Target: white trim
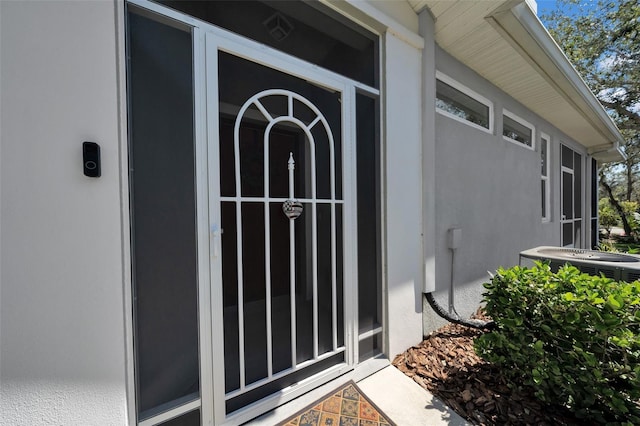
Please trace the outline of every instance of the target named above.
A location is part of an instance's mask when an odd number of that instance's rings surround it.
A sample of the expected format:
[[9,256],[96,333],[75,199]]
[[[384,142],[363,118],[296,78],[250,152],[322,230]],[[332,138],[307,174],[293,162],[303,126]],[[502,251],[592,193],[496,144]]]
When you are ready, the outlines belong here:
[[343,281],[342,285],[343,291],[343,309],[344,343],[346,347],[346,354],[345,361],[352,367],[358,364],[358,348],[357,336],[359,311],[358,300],[358,281],[357,206],[357,166],[356,147],[357,143],[355,110],[356,106],[356,88],[352,86],[343,92],[342,127],[343,173],[342,177],[343,187],[343,199],[347,201],[343,208]]
[[359,343],[360,342],[366,339],[374,336],[379,334],[381,335],[383,330],[382,326],[365,332],[360,334],[358,338]]
[[[388,32],[409,45],[417,49],[423,49],[425,45],[424,38],[398,21],[378,9],[367,2],[359,0],[348,0],[339,2],[334,0],[319,0],[319,2],[329,7],[349,19],[356,24],[382,37],[384,32]],[[345,7],[346,4],[357,10],[352,11]]]
[[[443,115],[470,126],[488,133],[493,134],[494,128],[494,106],[493,102],[464,85],[438,70],[436,70],[436,80],[439,80],[478,102],[484,105],[489,109],[488,128],[477,124],[451,113],[436,106],[436,111]],[[436,101],[437,99],[437,86],[436,88]]]
[[188,403],[180,405],[175,408],[150,418],[144,420],[138,423],[139,426],[152,426],[159,425],[167,421],[200,408],[200,399],[197,399]]
[[326,370],[304,379],[297,383],[268,396],[232,413],[222,421],[214,423],[215,425],[228,426],[236,426],[247,422],[252,419],[256,418],[257,413],[265,413],[276,408],[321,386],[339,378],[343,379],[345,374],[353,374],[353,368],[342,363],[333,366]]
[[[220,199],[220,178],[219,173],[209,173],[208,205],[209,211],[209,227],[212,232],[209,236],[211,249],[210,263],[210,279],[211,335],[211,345],[203,350],[211,351],[212,367],[213,395],[211,400],[204,402],[213,408],[213,418],[202,417],[202,425],[222,424],[226,418],[225,395],[224,346],[216,342],[224,342],[224,330],[222,316],[224,309],[223,303],[222,274],[222,238],[221,203],[215,201]],[[210,33],[205,31],[205,39],[206,81],[216,81],[216,84],[206,84],[207,146],[209,147],[207,160],[209,170],[216,170],[219,166],[219,99],[217,79],[218,73],[218,49],[217,41]],[[209,54],[212,50],[215,54]]]
[[[593,113],[594,113],[610,134],[609,136],[612,140],[611,147],[615,147],[617,141],[622,141],[623,138],[612,119],[609,116],[601,104],[580,75],[537,16],[535,12],[526,4],[521,3],[513,7],[510,11],[525,31],[528,37],[534,40],[536,44],[545,54],[552,64],[554,69],[550,72],[545,73],[547,77],[555,74],[555,70],[559,71],[572,87],[587,104]],[[509,34],[515,41],[517,37],[509,33]],[[493,19],[501,19],[501,16],[494,16]],[[563,91],[558,92],[564,95]]]
[[[599,202],[600,200],[598,188],[599,184],[598,165],[598,160],[592,156],[588,155],[586,157],[586,164],[588,168],[588,177],[585,181],[586,187],[586,191],[588,194],[587,200],[587,205],[589,212],[589,216],[588,237],[586,238],[589,244],[589,248],[593,249],[591,242],[594,236],[592,231],[591,224],[594,219],[596,220],[596,232],[595,239],[599,246],[599,230],[600,226],[599,213]],[[593,210],[592,199],[594,190],[595,190],[595,211]],[[593,181],[595,177],[595,187],[594,189]],[[593,163],[593,162],[595,162],[595,168]]]
[[522,118],[506,109],[503,108],[503,117],[506,116],[531,130],[531,145],[526,144],[524,143],[508,137],[504,135],[504,119],[503,121],[502,132],[503,139],[513,143],[531,150],[535,151],[535,126]]
[[[294,358],[292,361],[292,367],[272,374],[260,380],[245,385],[226,394],[225,398],[229,400],[261,387],[269,383],[276,381],[281,378],[310,366],[320,361],[322,361],[344,352],[346,350],[344,346],[341,346],[333,351],[324,353],[304,362],[298,363]],[[320,377],[321,372],[314,374]],[[342,365],[345,363],[339,363],[335,365]],[[295,357],[296,353],[291,354]],[[296,386],[294,385],[290,385],[289,387]]]
[[208,153],[207,133],[208,129],[206,79],[207,78],[205,33],[195,27],[192,32],[193,54],[194,104],[194,148],[195,160],[194,165],[196,181],[196,236],[198,271],[198,309],[200,381],[200,399],[205,402],[201,407],[201,424],[206,424],[214,416],[213,397],[213,367],[212,352],[208,349],[212,344],[211,287],[211,259],[210,254],[215,252],[216,248],[211,246],[211,241],[216,239],[209,234],[217,231],[210,228],[208,197],[209,192]]
[[[221,196],[220,199],[222,201],[237,202],[277,202],[282,203],[286,201],[290,198],[280,197],[271,197],[235,196]],[[296,200],[302,203],[310,203],[314,202],[317,204],[326,204],[330,205],[337,204],[337,205],[344,204],[344,200],[336,200],[320,198],[315,199],[307,198],[296,198]]]
[[116,44],[118,107],[118,146],[121,229],[123,304],[125,347],[125,355],[126,407],[128,423],[132,425],[136,425],[137,419],[135,371],[134,335],[132,281],[131,222],[129,168],[129,141],[128,118],[129,111],[127,85],[128,80],[126,38],[127,26],[126,22],[127,10],[126,4],[122,2],[115,2],[116,24]]
[[540,132],[540,149],[542,149],[542,140],[546,140],[546,156],[545,160],[546,168],[546,175],[541,175],[541,180],[545,182],[545,210],[544,215],[542,218],[542,223],[551,223],[551,208],[550,204],[551,200],[550,193],[551,184],[550,186],[551,178],[550,174],[551,168],[551,139],[549,135],[543,132]]
[[[590,217],[584,217],[586,204],[588,201],[585,196],[585,174],[584,159],[586,156],[573,148],[567,145],[564,141],[560,141],[560,190],[560,236],[562,245],[563,231],[563,225],[571,223],[573,225],[572,236],[572,243],[562,246],[580,248],[584,247],[586,234],[584,223],[588,221],[590,227]],[[572,219],[565,218],[563,214],[564,208],[564,178],[563,173],[571,174],[571,184],[572,190],[571,205]],[[576,176],[576,167],[575,156],[577,153],[580,157],[580,176],[581,184],[579,189],[580,193],[581,204],[580,206],[581,216],[577,219],[575,214],[576,210],[575,200],[576,196],[575,182]],[[562,165],[562,147],[566,147],[571,151],[573,166],[570,168]],[[575,223],[580,222],[579,246],[576,246]]]

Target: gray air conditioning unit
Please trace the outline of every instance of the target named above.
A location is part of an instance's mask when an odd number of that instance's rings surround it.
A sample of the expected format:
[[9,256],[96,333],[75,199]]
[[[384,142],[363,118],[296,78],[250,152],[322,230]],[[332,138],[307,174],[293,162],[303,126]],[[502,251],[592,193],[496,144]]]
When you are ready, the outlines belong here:
[[590,250],[545,246],[541,246],[520,252],[520,264],[522,264],[522,259],[549,261],[552,270],[555,271],[560,267],[568,263],[576,267],[583,272],[592,275],[603,275],[618,281],[632,282],[640,279],[640,256]]

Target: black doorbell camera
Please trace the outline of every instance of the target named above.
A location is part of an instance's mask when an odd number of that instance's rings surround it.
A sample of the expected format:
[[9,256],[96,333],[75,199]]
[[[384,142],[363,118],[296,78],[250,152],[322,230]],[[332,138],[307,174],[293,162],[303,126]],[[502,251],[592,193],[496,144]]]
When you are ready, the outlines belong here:
[[100,177],[101,175],[100,147],[96,142],[83,142],[83,163],[84,175],[90,177]]

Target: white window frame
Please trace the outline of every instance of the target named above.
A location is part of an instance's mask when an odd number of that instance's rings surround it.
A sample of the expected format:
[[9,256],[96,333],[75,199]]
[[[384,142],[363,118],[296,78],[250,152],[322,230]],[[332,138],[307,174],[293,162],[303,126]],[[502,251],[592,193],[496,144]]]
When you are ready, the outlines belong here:
[[548,223],[551,221],[550,190],[550,175],[551,143],[551,139],[549,135],[543,132],[540,132],[540,150],[542,147],[542,142],[543,138],[547,143],[546,158],[544,159],[546,164],[546,175],[541,174],[541,179],[545,184],[545,211],[541,221],[544,223]]
[[[489,111],[488,123],[489,128],[484,127],[451,113],[436,106],[436,111],[445,116],[485,132],[492,134],[494,133],[494,106],[493,102],[440,71],[436,70],[436,79],[450,86],[484,105],[488,107]],[[436,99],[433,101],[437,100],[437,88],[436,91]]]
[[508,137],[504,135],[504,119],[503,122],[502,135],[504,139],[519,146],[535,151],[535,126],[517,115],[506,109],[503,109],[503,116],[506,116],[531,130],[531,146],[516,140]]

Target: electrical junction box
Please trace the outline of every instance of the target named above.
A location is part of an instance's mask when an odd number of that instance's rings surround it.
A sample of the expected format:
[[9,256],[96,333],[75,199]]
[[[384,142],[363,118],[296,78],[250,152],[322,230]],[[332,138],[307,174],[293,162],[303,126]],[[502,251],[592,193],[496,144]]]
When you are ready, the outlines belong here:
[[461,241],[461,232],[462,232],[461,228],[450,228],[448,231],[447,240],[448,248],[454,250],[460,247]]

